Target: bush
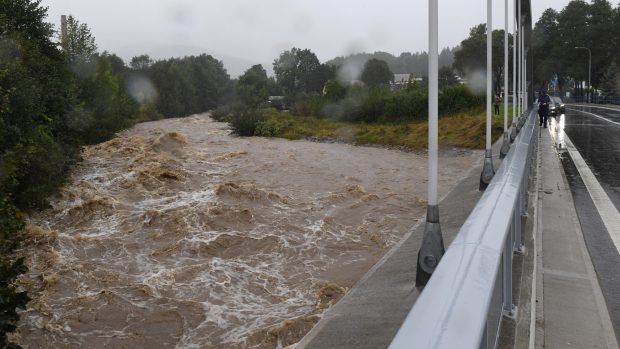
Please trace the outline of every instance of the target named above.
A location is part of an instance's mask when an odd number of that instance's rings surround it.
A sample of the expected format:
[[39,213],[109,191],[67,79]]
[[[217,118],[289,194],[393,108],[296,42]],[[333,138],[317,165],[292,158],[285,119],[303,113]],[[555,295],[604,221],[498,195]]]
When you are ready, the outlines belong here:
[[346,96],[347,91],[345,87],[340,84],[337,80],[330,80],[325,83],[323,90],[323,96],[331,101],[336,101],[340,100]]
[[253,136],[255,133],[258,124],[265,119],[265,118],[261,110],[252,108],[243,108],[239,109],[235,109],[230,116],[230,124],[232,128],[234,133],[240,136]]
[[259,136],[268,137],[272,137],[280,135],[285,130],[293,124],[292,120],[290,120],[290,117],[286,118],[279,117],[275,114],[258,123],[255,130],[254,135]]
[[484,107],[484,98],[473,94],[465,85],[450,85],[442,89],[439,94],[439,115],[448,115],[478,110]]
[[0,314],[3,314],[0,317],[0,348],[21,348],[15,344],[8,341],[6,334],[16,330],[16,325],[19,320],[19,316],[16,311],[16,308],[25,309],[30,299],[25,292],[18,292],[15,283],[17,277],[28,270],[24,263],[23,257],[12,263],[4,260],[0,262]]
[[426,90],[418,89],[407,89],[396,92],[388,98],[385,108],[384,121],[392,122],[413,121],[417,121],[426,120],[428,113],[428,96]]
[[324,116],[324,109],[327,104],[327,99],[320,95],[315,93],[305,94],[300,96],[297,101],[293,106],[291,113],[295,115],[304,116],[309,116],[320,117]]
[[220,122],[224,122],[228,121],[229,116],[233,111],[233,107],[231,104],[227,104],[217,108],[210,113],[210,117],[214,120]]

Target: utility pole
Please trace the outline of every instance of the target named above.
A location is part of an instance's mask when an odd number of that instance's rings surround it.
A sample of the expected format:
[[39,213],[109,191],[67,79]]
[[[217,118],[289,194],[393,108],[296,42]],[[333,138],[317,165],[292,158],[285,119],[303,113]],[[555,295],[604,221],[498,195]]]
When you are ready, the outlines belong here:
[[428,121],[428,194],[427,219],[422,242],[417,259],[416,286],[425,286],[437,266],[445,251],[439,220],[438,199],[438,104],[438,0],[429,0],[429,17],[428,86],[428,108],[429,112]]
[[491,142],[491,133],[492,93],[492,0],[487,0],[487,59],[486,82],[486,92],[487,96],[486,111],[486,146],[484,163],[482,172],[480,178],[479,190],[484,190],[490,183],[495,173],[493,168]]

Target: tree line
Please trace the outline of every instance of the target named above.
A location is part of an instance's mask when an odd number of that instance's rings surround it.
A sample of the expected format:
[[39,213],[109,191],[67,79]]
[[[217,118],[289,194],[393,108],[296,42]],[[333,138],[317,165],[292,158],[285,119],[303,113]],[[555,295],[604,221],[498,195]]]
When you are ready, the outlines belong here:
[[571,90],[580,95],[584,95],[589,73],[589,53],[587,49],[591,50],[591,84],[593,88],[600,91],[604,95],[620,95],[620,3],[614,8],[608,0],[593,0],[589,3],[579,0],[573,0],[560,11],[549,9],[545,10],[533,29],[532,46],[535,64],[534,75],[534,85],[536,89],[547,88],[549,81],[557,79],[559,92],[563,93]]
[[[427,112],[427,78],[415,79],[415,75],[410,74],[408,81],[394,83],[394,73],[387,61],[375,57],[389,56],[393,58],[392,63],[397,59],[392,55],[379,53],[355,55],[322,63],[310,49],[292,48],[281,53],[273,62],[274,77],[268,77],[264,68],[260,65],[253,66],[240,76],[235,85],[235,95],[231,103],[216,110],[212,115],[216,120],[229,121],[237,134],[247,136],[255,135],[257,131],[266,128],[260,126],[267,121],[267,115],[273,114],[267,110],[270,106],[286,109],[288,113],[301,117],[309,116],[349,122],[386,123],[399,123],[425,120]],[[453,69],[450,65],[444,65],[440,72],[440,114],[444,115],[480,109],[483,104],[482,98],[472,92],[465,86],[460,85]],[[283,100],[267,100],[275,95],[282,95]],[[452,50],[444,49],[443,55],[452,57]],[[418,54],[419,61],[427,60],[426,54]],[[399,57],[412,57],[409,53]]]

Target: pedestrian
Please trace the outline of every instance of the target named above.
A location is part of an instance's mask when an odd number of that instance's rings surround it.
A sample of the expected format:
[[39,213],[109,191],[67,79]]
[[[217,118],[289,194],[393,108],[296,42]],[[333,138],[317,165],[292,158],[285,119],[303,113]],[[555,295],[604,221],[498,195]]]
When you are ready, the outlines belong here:
[[547,128],[547,122],[549,107],[549,103],[551,102],[550,98],[546,92],[545,90],[541,90],[539,96],[538,101],[539,107],[538,112],[540,121],[538,125],[543,126],[544,124],[544,128]]
[[495,115],[500,115],[500,105],[501,99],[499,95],[500,94],[495,94],[494,101],[494,111]]

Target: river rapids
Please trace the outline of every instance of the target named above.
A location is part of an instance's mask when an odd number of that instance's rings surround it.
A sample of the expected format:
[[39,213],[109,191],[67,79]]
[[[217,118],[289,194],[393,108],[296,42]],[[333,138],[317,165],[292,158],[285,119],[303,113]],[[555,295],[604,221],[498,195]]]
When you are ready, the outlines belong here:
[[[83,161],[73,170],[69,183],[51,201],[51,208],[29,217],[26,232],[27,246],[22,252],[31,270],[18,281],[33,299],[22,313],[18,331],[12,338],[25,348],[279,348],[292,347],[317,323],[324,311],[340,299],[387,250],[425,216],[427,166],[426,155],[382,148],[253,137],[233,137],[225,123],[214,122],[206,114],[139,124],[109,141],[82,149]],[[450,149],[440,151],[440,195],[446,194],[467,171],[482,160],[482,152]]]

